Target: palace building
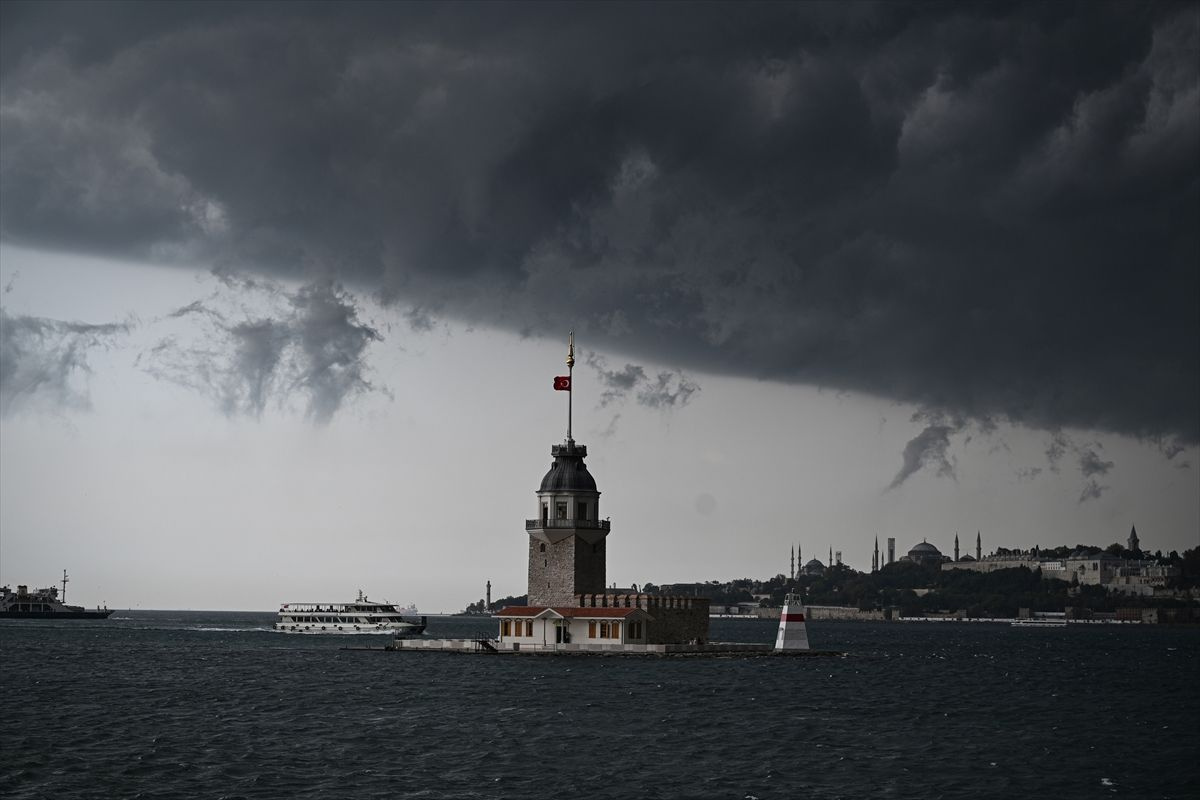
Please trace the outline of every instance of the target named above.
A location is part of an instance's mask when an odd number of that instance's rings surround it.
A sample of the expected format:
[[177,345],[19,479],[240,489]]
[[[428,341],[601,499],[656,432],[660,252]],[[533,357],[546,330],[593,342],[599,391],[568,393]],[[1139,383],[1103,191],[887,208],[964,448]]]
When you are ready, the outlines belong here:
[[572,336],[567,356],[568,376],[556,378],[554,388],[568,392],[568,422],[565,442],[551,446],[552,461],[536,492],[536,516],[526,520],[528,575],[527,606],[509,606],[492,615],[499,621],[499,649],[617,649],[670,644],[705,644],[708,638],[709,602],[706,598],[650,595],[636,592],[606,590],[606,557],[611,522],[600,515],[600,492],[585,463],[587,447],[574,441],[571,432],[571,400],[574,357]]

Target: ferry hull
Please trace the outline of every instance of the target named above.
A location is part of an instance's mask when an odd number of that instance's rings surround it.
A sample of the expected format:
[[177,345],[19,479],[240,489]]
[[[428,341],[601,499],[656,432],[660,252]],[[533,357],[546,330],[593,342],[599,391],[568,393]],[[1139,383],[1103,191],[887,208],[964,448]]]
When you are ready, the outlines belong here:
[[112,614],[114,610],[101,610],[98,611],[0,611],[0,619],[8,618],[33,619],[106,619]]

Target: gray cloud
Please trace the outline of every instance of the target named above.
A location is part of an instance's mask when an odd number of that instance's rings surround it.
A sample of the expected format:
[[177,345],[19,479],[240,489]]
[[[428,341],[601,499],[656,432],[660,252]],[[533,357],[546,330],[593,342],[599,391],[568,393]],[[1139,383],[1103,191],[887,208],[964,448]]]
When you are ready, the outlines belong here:
[[199,342],[183,345],[176,336],[167,336],[138,359],[143,369],[154,376],[201,392],[212,398],[225,415],[260,417],[269,406],[284,406],[297,396],[304,399],[307,417],[319,424],[328,423],[347,400],[362,393],[387,390],[368,381],[365,359],[369,345],[383,339],[376,329],[360,320],[353,296],[336,286],[325,282],[305,286],[291,294],[269,284],[258,287],[267,296],[282,299],[283,303],[268,316],[258,314],[230,322],[231,314],[213,307],[221,298],[193,302],[169,314],[168,318],[196,315],[207,321]]
[[1083,447],[1078,450],[1080,472],[1086,478],[1106,475],[1114,466],[1114,462],[1103,460],[1095,450],[1101,446],[1096,444],[1090,447]]
[[0,306],[0,416],[7,416],[19,410],[39,408],[52,411],[91,408],[85,379],[90,372],[89,355],[94,349],[110,349],[117,339],[129,333],[133,323],[88,324],[21,315],[11,316]]
[[1077,502],[1081,505],[1089,500],[1099,499],[1106,490],[1111,487],[1102,485],[1094,478],[1086,481]]
[[926,411],[913,414],[912,422],[926,422],[926,427],[907,443],[902,454],[902,466],[888,487],[889,491],[898,488],[911,476],[924,467],[933,467],[939,477],[956,478],[956,468],[952,457],[947,454],[951,443],[949,438],[963,429],[964,423],[960,420],[949,420],[939,413]]
[[660,409],[682,408],[701,387],[681,372],[668,370],[660,372],[652,379],[647,376],[644,367],[628,363],[620,370],[608,370],[606,358],[589,351],[585,356],[585,363],[592,368],[602,389],[599,405],[603,407],[624,401],[632,394],[637,403],[646,407]]
[[685,406],[700,387],[681,373],[668,371],[658,373],[653,381],[649,381],[637,391],[637,400],[640,404],[653,408],[673,408]]
[[1075,449],[1078,457],[1080,473],[1086,480],[1079,499],[1079,505],[1091,499],[1099,499],[1109,486],[1100,484],[1097,478],[1107,475],[1114,466],[1114,462],[1105,460],[1096,452],[1101,446],[1096,443],[1090,446],[1080,446]]
[[[13,243],[333,279],[391,302],[536,335],[575,327],[581,337],[649,361],[702,370],[869,392],[962,418],[1200,441],[1200,270],[1200,73],[1200,19],[1189,5],[851,5],[627,5],[27,4],[0,5],[0,237]],[[669,405],[689,396],[674,384],[645,397]]]
[[1071,447],[1071,443],[1068,437],[1060,431],[1056,431],[1052,436],[1045,451],[1050,470],[1055,473],[1059,472],[1059,463],[1069,447]]

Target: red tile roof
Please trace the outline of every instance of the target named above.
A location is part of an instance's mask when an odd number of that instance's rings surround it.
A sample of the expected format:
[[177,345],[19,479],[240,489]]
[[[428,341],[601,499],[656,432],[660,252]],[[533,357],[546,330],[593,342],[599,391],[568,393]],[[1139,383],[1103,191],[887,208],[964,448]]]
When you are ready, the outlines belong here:
[[498,617],[535,617],[545,611],[550,610],[566,618],[602,618],[615,619],[624,618],[640,611],[645,614],[643,609],[618,607],[548,607],[526,606],[509,606],[492,615]]

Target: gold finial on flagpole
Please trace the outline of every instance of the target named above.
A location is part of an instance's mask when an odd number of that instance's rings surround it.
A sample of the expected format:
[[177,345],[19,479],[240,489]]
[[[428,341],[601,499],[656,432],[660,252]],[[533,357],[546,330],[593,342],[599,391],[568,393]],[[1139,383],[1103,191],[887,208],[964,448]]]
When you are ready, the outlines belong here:
[[566,363],[569,368],[573,368],[575,361],[574,355],[573,334],[573,329],[569,334],[569,342],[568,355],[566,361]]

